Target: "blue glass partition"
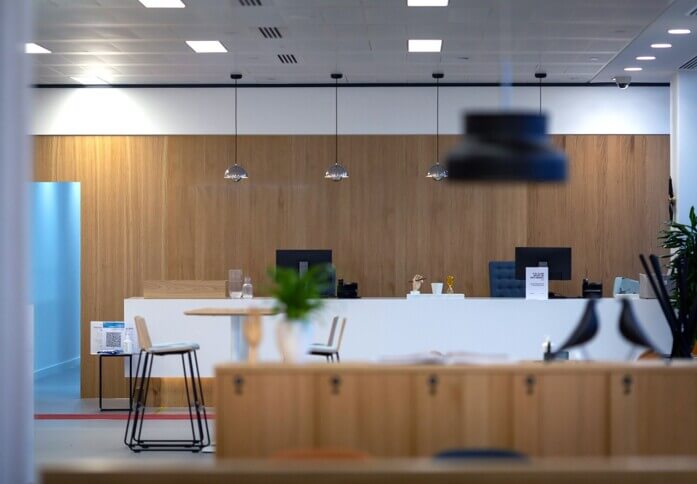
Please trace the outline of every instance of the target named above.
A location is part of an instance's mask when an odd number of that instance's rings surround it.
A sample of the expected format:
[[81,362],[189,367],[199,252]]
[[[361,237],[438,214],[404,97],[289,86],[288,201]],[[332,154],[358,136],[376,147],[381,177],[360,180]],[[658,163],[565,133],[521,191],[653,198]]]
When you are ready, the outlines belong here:
[[80,185],[76,182],[38,182],[32,184],[31,196],[32,208],[31,237],[31,249],[32,303],[34,307],[34,364],[35,374],[41,374],[77,360],[80,355]]

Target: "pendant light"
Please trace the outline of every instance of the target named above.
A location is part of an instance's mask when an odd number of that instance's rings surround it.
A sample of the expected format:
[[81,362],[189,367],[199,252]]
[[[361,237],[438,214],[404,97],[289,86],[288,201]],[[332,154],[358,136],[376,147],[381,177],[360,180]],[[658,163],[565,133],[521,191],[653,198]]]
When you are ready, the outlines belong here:
[[444,77],[444,73],[433,73],[432,76],[436,81],[436,136],[435,163],[428,170],[426,177],[438,181],[448,177],[447,169],[440,165],[439,146],[439,81]]
[[325,173],[325,178],[337,182],[349,177],[348,172],[338,161],[338,80],[344,76],[339,73],[331,73],[331,78],[335,80],[335,163],[328,168]]
[[237,182],[248,178],[248,173],[244,168],[237,163],[238,159],[238,126],[237,117],[238,103],[237,99],[238,81],[242,78],[242,74],[231,74],[231,78],[235,80],[235,89],[234,87],[235,97],[234,117],[235,123],[235,145],[234,164],[228,167],[225,172],[224,178]]

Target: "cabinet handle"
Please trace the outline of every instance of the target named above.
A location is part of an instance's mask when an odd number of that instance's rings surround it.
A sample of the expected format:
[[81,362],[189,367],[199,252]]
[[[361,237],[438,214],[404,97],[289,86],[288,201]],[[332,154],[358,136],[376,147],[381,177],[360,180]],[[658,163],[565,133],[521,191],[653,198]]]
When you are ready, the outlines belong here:
[[434,374],[433,374],[428,377],[427,383],[429,388],[429,393],[431,396],[435,396],[437,394],[437,390],[439,382],[438,376]]
[[632,390],[633,380],[633,379],[630,374],[625,374],[622,380],[623,390],[623,394],[626,395],[630,395]]
[[528,395],[533,395],[535,386],[536,384],[536,379],[533,375],[529,375],[525,377],[526,393]]
[[234,377],[234,393],[237,395],[243,395],[243,391],[245,382],[244,377],[238,375]]
[[330,379],[331,393],[334,395],[339,395],[340,391],[341,382],[341,378],[338,376],[334,376]]

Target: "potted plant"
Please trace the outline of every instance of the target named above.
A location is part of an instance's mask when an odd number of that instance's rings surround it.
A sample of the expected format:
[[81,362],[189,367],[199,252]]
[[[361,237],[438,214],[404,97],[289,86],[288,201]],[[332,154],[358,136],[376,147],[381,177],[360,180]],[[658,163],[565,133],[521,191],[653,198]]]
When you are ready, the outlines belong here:
[[310,315],[321,307],[323,303],[320,296],[328,280],[328,273],[325,267],[315,266],[310,268],[303,274],[299,274],[296,270],[284,268],[277,268],[269,272],[273,283],[270,292],[276,301],[274,309],[283,315],[285,319],[277,326],[277,344],[282,357],[285,362],[297,362],[302,358],[311,342],[311,325],[309,321]]
[[[669,259],[668,266],[670,270],[673,284],[672,301],[673,305],[679,312],[686,313],[684,316],[688,322],[694,318],[697,307],[697,216],[693,206],[689,214],[689,224],[684,224],[673,221],[669,222],[666,229],[661,231],[659,238],[663,247],[672,250],[670,254],[663,256]],[[693,332],[690,336],[694,344],[697,337],[697,328],[693,328]],[[679,277],[682,272],[683,278],[682,284]]]

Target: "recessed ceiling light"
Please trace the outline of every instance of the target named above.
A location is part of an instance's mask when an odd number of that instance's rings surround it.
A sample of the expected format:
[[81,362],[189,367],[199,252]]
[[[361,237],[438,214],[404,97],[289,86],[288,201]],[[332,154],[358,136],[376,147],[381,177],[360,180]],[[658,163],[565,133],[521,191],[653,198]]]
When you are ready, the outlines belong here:
[[28,54],[46,54],[51,53],[51,51],[35,43],[26,43],[25,46],[25,52]]
[[85,75],[83,76],[75,76],[70,78],[84,85],[105,85],[109,83],[103,79],[95,75]]
[[627,67],[623,70],[630,72],[642,71],[644,69],[640,67]]
[[671,48],[672,46],[672,44],[668,43],[653,43],[655,44],[651,44],[651,48],[658,49],[662,49]]
[[636,60],[643,61],[649,61],[654,60],[657,58],[654,56],[640,56],[636,57]]
[[407,6],[410,7],[448,7],[448,0],[407,0]]
[[408,52],[441,52],[442,43],[442,39],[409,39],[408,44]]
[[670,29],[669,28],[668,33],[674,35],[686,35],[691,33],[691,29],[678,28],[676,29]]
[[228,51],[222,44],[222,43],[216,40],[217,41],[186,41],[187,45],[197,53],[223,53]]
[[184,8],[185,4],[180,0],[139,0],[141,4],[147,8]]

